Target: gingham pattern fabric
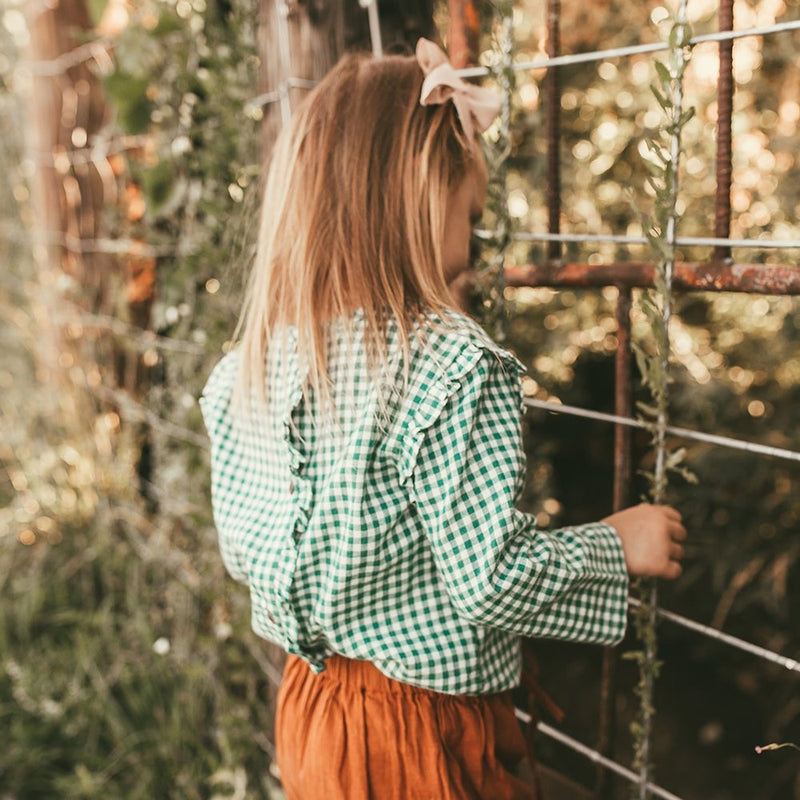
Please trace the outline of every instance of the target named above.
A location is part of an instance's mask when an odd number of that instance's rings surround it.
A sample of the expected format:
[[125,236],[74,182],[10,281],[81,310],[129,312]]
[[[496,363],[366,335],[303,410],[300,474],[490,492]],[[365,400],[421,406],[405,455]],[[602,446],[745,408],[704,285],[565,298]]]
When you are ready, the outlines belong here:
[[546,532],[536,527],[535,518],[514,508],[525,475],[521,441],[521,364],[466,317],[455,315],[434,323],[424,342],[412,337],[406,391],[398,391],[403,375],[394,328],[388,334],[391,362],[379,387],[369,378],[357,314],[348,337],[344,325],[333,323],[329,356],[335,409],[334,421],[320,422],[314,399],[302,401],[304,371],[298,363],[291,328],[284,348],[275,348],[267,363],[267,408],[247,415],[231,410],[231,396],[240,362],[235,350],[220,361],[208,382],[200,402],[212,443],[212,499],[222,556],[231,575],[251,588],[253,630],[305,659],[319,672],[331,653],[370,661],[391,678],[444,693],[481,694],[515,687],[521,674],[519,635],[611,644],[623,637],[626,623],[627,577],[619,538],[610,526],[599,523]]

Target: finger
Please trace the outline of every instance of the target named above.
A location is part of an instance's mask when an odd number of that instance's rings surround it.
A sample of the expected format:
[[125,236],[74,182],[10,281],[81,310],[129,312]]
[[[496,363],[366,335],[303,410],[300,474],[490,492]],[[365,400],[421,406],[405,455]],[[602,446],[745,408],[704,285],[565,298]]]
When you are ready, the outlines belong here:
[[674,541],[683,541],[689,536],[686,529],[680,522],[670,524],[669,530],[670,538]]
[[670,560],[662,572],[661,576],[666,579],[673,580],[677,579],[682,574],[683,570],[681,564],[676,561]]
[[668,519],[680,522],[682,521],[682,516],[680,512],[676,509],[670,506],[661,506],[663,512]]
[[685,554],[685,551],[683,546],[677,543],[673,543],[670,548],[670,559],[674,561],[678,561],[682,560]]

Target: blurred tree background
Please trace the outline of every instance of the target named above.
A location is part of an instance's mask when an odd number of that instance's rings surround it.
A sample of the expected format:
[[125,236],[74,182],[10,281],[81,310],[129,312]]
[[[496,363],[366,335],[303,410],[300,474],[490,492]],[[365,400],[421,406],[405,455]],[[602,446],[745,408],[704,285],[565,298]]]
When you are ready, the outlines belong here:
[[[288,77],[319,78],[344,49],[369,47],[367,16],[357,3],[292,3],[289,22],[293,46],[288,65],[275,48],[277,3],[255,0],[0,0],[0,159],[7,179],[0,184],[0,305],[4,322],[0,332],[0,725],[7,733],[0,754],[0,798],[265,798],[278,795],[268,767],[276,655],[249,631],[248,598],[222,572],[210,513],[207,446],[196,400],[211,366],[230,345],[242,276],[251,253],[262,161],[282,111],[269,95]],[[687,453],[700,484],[672,486],[669,500],[681,508],[693,537],[684,577],[661,593],[666,607],[795,658],[800,654],[800,464],[694,443]],[[659,782],[686,798],[800,798],[800,762],[792,750],[755,756],[755,744],[800,739],[800,683],[794,674],[664,623],[654,754]],[[673,326],[673,423],[800,451],[800,299],[721,292],[679,295]],[[642,217],[651,211],[640,142],[662,119],[651,93],[652,55],[562,68],[563,232],[642,234]],[[735,42],[733,237],[800,240],[800,72],[797,31]],[[613,409],[616,290],[522,288],[505,290],[507,342],[530,368],[525,390],[532,396],[608,411]],[[610,511],[612,431],[608,425],[530,411],[526,423],[530,476],[524,502],[547,525],[586,521]],[[713,230],[717,50],[710,44],[695,47],[685,89],[698,114],[685,130],[680,234],[707,235]],[[516,75],[507,207],[515,230],[547,230],[541,70]],[[590,0],[562,8],[562,52],[571,53],[659,40],[660,4]],[[595,648],[537,642],[543,684],[567,713],[563,729],[593,746],[597,728],[599,653]],[[381,2],[384,43],[399,50],[447,25],[446,5]],[[525,1],[513,4],[516,60],[545,57],[544,4]],[[765,25],[800,17],[798,0],[736,0],[736,27]],[[563,258],[590,263],[647,259],[644,247],[568,244]],[[634,714],[633,675],[623,660],[619,671],[617,758],[629,759],[626,725]],[[587,785],[594,783],[593,766],[542,738],[542,759]],[[736,261],[796,264],[798,252],[736,248]],[[694,32],[716,29],[716,2],[690,2]],[[542,262],[544,247],[515,241],[506,255],[509,265]],[[486,4],[482,58],[492,64],[494,9]],[[646,435],[634,438],[638,466],[646,468],[650,452]],[[635,310],[633,337],[648,340],[647,320]],[[705,260],[710,249],[686,249],[681,259]],[[294,105],[306,91],[298,83],[286,97]]]

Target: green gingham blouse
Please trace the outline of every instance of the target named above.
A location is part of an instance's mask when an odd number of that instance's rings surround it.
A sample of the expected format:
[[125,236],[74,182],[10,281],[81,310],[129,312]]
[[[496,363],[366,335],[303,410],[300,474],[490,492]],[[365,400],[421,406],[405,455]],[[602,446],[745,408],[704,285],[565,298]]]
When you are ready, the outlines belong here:
[[546,532],[536,527],[535,518],[514,508],[525,475],[521,442],[521,364],[466,317],[456,313],[435,321],[424,340],[412,336],[405,392],[396,332],[391,325],[388,334],[390,360],[378,383],[368,375],[358,312],[349,337],[341,323],[333,323],[329,356],[336,421],[319,422],[313,398],[306,405],[301,392],[306,373],[296,359],[294,329],[288,329],[287,345],[268,357],[266,409],[234,412],[230,401],[240,362],[237,351],[230,352],[214,369],[200,401],[212,445],[212,500],[223,561],[232,576],[250,587],[254,631],[304,659],[318,672],[332,653],[369,661],[391,678],[441,692],[474,695],[515,687],[521,672],[519,636],[549,637],[607,644],[620,640],[626,626],[627,576],[619,537],[602,522]]

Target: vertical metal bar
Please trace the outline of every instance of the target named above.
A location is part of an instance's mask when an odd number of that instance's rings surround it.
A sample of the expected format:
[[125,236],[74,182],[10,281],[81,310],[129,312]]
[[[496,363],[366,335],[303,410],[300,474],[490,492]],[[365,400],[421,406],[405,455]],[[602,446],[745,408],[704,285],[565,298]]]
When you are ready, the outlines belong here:
[[448,0],[449,19],[448,42],[448,48],[449,58],[454,67],[460,69],[476,63],[479,50],[480,20],[480,14],[477,0]]
[[366,9],[368,13],[369,26],[371,43],[373,56],[380,59],[383,55],[381,31],[378,4],[377,0],[359,0],[361,7]]
[[[632,291],[630,287],[618,286],[618,296],[616,305],[617,345],[615,356],[615,415],[628,417],[632,415],[631,334],[631,321]],[[613,757],[613,744],[616,719],[614,702],[615,698],[617,656],[615,648],[605,648],[603,655],[598,742],[597,749],[602,755]],[[617,511],[629,505],[631,469],[631,430],[629,426],[616,425],[614,435],[614,463],[613,510]],[[598,798],[609,798],[612,787],[609,774],[604,768],[598,767],[596,778],[595,793]]]
[[289,85],[289,79],[292,73],[289,22],[289,8],[285,0],[278,0],[276,7],[277,21],[281,79],[278,87],[281,116],[281,123],[284,127],[290,120],[292,112]]
[[[629,417],[632,413],[631,358],[631,323],[632,291],[630,287],[618,286],[618,295],[616,307],[617,339],[617,347],[615,357],[615,413],[619,416]],[[631,429],[627,426],[617,425],[615,428],[613,506],[615,512],[629,505],[631,467]]]
[[[616,383],[615,404],[615,414],[628,417],[632,415],[631,356],[631,323],[632,291],[630,287],[618,286],[618,295],[616,307],[617,339],[617,347],[615,357],[615,379]],[[615,426],[613,508],[615,512],[629,505],[631,466],[631,429],[627,426]]]
[[[545,80],[545,94],[547,149],[547,201],[549,216],[548,233],[558,233],[560,229],[561,187],[560,174],[560,116],[561,94],[559,67],[548,68]],[[550,58],[556,57],[560,49],[560,0],[548,0],[547,11],[547,53]],[[548,247],[548,258],[558,260],[561,256],[561,246],[559,242],[549,242]]]
[[[717,128],[716,182],[715,211],[715,237],[728,239],[730,232],[731,204],[730,197],[732,177],[732,132],[733,84],[733,39],[719,41],[718,113]],[[719,9],[719,31],[733,31],[733,0],[720,0]],[[713,250],[713,260],[729,261],[731,257],[731,250],[729,246],[718,245]]]

